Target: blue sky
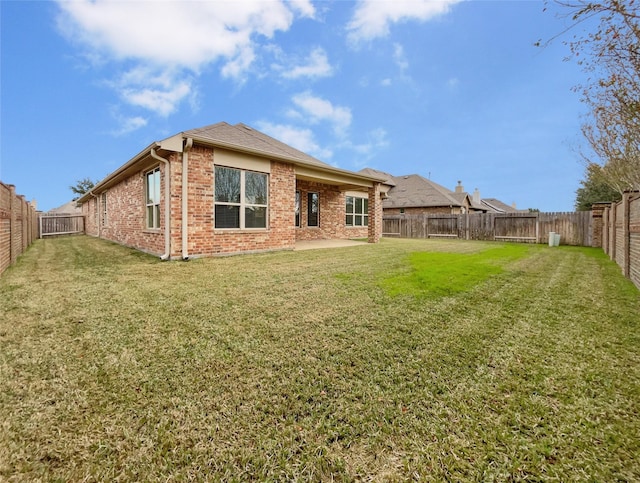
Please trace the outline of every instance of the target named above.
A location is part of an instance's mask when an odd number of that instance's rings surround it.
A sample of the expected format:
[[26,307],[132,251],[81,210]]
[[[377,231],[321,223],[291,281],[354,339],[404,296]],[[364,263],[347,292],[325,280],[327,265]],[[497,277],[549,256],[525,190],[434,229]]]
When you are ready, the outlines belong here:
[[544,211],[571,211],[583,172],[577,152],[582,143],[580,124],[585,110],[573,88],[585,79],[576,63],[563,61],[569,51],[560,39],[541,49],[533,45],[565,30],[568,21],[545,9],[542,1],[259,1],[171,2],[98,0],[55,2],[1,1],[1,138],[0,179],[47,211],[73,198],[69,186],[85,176],[99,181],[151,143],[182,131],[222,121],[246,123],[339,168],[354,170],[370,167],[399,175],[418,173],[453,190],[459,179],[469,193],[478,188],[482,196]]

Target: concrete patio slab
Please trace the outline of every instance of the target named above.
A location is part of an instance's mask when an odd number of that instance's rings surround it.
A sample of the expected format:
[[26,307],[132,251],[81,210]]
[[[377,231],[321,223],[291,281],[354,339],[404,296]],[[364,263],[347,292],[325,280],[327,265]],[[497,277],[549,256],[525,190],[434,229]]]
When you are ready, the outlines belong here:
[[295,251],[304,250],[328,248],[335,248],[357,246],[362,246],[367,245],[367,241],[358,241],[346,239],[329,239],[327,240],[297,241],[294,249]]

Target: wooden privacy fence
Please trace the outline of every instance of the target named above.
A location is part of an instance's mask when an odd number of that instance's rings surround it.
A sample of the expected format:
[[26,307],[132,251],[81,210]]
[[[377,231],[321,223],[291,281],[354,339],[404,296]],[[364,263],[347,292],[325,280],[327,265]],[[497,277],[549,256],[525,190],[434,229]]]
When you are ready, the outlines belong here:
[[602,210],[602,248],[621,268],[624,275],[640,289],[640,191],[629,191],[624,193],[621,201],[614,204],[601,204]]
[[35,206],[25,200],[24,196],[15,194],[15,186],[0,182],[0,274],[4,272],[9,266],[15,263],[19,255],[23,253],[37,237],[37,219]]
[[534,243],[547,243],[551,232],[560,233],[561,243],[568,245],[593,246],[593,232],[591,211],[586,212],[540,213],[504,213],[438,214],[419,214],[383,215],[383,236],[394,236],[406,238],[433,238],[438,237],[474,240],[498,240]]
[[84,215],[62,214],[40,213],[38,217],[39,223],[39,237],[74,234],[85,233]]

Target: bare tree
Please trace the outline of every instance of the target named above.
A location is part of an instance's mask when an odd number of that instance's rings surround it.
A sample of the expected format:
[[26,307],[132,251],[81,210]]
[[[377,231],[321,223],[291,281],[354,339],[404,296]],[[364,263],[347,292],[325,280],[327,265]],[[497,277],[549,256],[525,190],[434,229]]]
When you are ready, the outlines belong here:
[[589,76],[585,84],[576,87],[591,112],[581,128],[591,150],[582,153],[586,166],[596,163],[602,166],[600,175],[607,184],[620,193],[629,189],[640,189],[640,7],[635,0],[604,0],[598,1],[576,0],[555,0],[555,4],[559,5],[571,17],[572,25],[568,30],[576,31],[577,25],[590,26],[590,31],[583,35],[576,34],[567,43],[573,56]]

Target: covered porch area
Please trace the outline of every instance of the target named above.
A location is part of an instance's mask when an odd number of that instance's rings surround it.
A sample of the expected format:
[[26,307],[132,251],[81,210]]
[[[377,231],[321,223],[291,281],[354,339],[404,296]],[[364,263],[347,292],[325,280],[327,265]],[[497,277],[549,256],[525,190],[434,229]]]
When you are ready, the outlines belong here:
[[[295,203],[295,232],[296,250],[303,249],[307,246],[304,242],[325,242],[331,246],[339,243],[354,244],[354,239],[365,239],[370,243],[377,243],[382,235],[382,206],[381,179],[353,173],[338,169],[317,168],[297,165],[295,171],[296,198]],[[324,248],[325,246],[309,243],[310,247]]]

